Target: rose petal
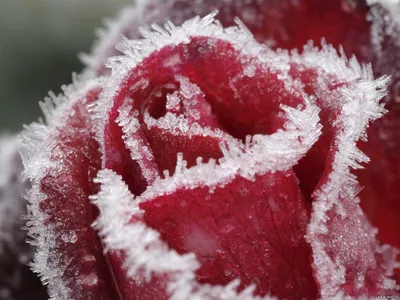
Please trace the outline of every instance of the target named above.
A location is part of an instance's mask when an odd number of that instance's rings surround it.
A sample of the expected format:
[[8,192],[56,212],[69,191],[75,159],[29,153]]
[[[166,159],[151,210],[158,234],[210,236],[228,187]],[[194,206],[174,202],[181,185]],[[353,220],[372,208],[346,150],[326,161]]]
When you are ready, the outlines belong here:
[[168,241],[168,245],[180,253],[195,253],[201,266],[196,273],[197,280],[202,283],[226,284],[235,279],[241,279],[240,289],[253,284],[257,287],[256,294],[263,295],[270,293],[280,298],[293,299],[304,298],[311,299],[316,297],[316,287],[311,275],[310,250],[303,238],[309,217],[309,209],[303,200],[297,185],[297,179],[293,172],[268,173],[258,176],[252,181],[238,176],[224,186],[218,187],[211,193],[206,186],[193,189],[181,188],[170,194],[156,197],[139,205],[144,212],[144,222],[161,233],[162,239]]
[[[43,106],[48,125],[34,123],[24,134],[23,158],[26,169],[25,176],[30,179],[32,186],[28,193],[30,204],[28,208],[30,220],[27,224],[30,228],[29,233],[38,249],[34,257],[33,269],[40,274],[43,282],[47,283],[50,296],[59,299],[104,299],[117,298],[115,289],[108,270],[107,261],[102,252],[102,246],[95,232],[90,226],[97,214],[96,210],[89,201],[89,196],[97,191],[92,181],[100,166],[99,146],[93,137],[91,121],[86,106],[96,100],[101,90],[97,81],[82,83],[77,82],[65,89],[65,95],[49,99]],[[53,102],[58,106],[54,109]]]
[[[371,40],[374,50],[373,67],[375,74],[391,74],[391,83],[389,87],[389,95],[385,98],[386,103],[385,107],[388,111],[385,117],[372,124],[368,130],[369,142],[361,145],[361,149],[370,157],[371,163],[367,165],[365,170],[356,173],[363,188],[360,194],[361,205],[371,223],[378,229],[377,237],[381,241],[395,246],[400,250],[400,237],[397,229],[400,225],[399,217],[400,211],[400,196],[396,191],[400,183],[400,103],[398,99],[400,90],[398,89],[400,80],[398,70],[400,66],[398,56],[400,48],[398,40],[400,36],[399,8],[398,3],[391,5],[389,1],[379,1],[380,5],[376,5],[371,8],[371,17],[372,21],[371,32]],[[397,269],[397,278],[400,283],[400,269]]]
[[126,266],[136,285],[132,286],[132,295],[137,299],[149,300],[154,299],[186,299],[190,298],[209,299],[230,299],[251,300],[272,299],[268,297],[252,297],[252,288],[237,293],[238,282],[233,282],[225,286],[202,285],[197,283],[193,273],[199,265],[193,254],[180,255],[174,250],[170,250],[166,244],[160,239],[159,233],[143,223],[143,216],[127,186],[120,176],[109,170],[104,170],[99,173],[97,181],[101,184],[100,194],[93,198],[94,203],[99,206],[101,213],[95,224],[101,231],[108,248],[126,252]]
[[[316,144],[317,148],[307,154],[306,158],[299,165],[297,172],[301,182],[305,180],[309,190],[313,190],[313,211],[308,232],[308,240],[312,245],[315,274],[319,284],[321,297],[328,298],[339,295],[355,297],[364,296],[399,295],[393,275],[393,269],[396,265],[395,260],[397,252],[387,245],[381,245],[375,236],[376,232],[368,221],[359,205],[359,200],[356,196],[359,191],[357,180],[351,173],[351,168],[356,169],[361,168],[360,164],[369,160],[356,146],[356,142],[365,136],[365,132],[369,122],[381,116],[384,111],[378,101],[383,97],[388,78],[383,77],[372,82],[372,69],[367,66],[360,67],[354,57],[348,62],[345,57],[338,57],[332,48],[324,46],[324,53],[306,46],[301,56],[294,55],[291,73],[297,78],[301,78],[307,89],[312,90],[317,97],[317,103],[321,109],[322,123],[325,129],[322,139]],[[305,169],[301,164],[307,164],[309,160],[322,162],[319,157],[326,157],[325,165],[319,165],[321,174],[315,173],[303,173]],[[316,174],[320,180],[312,179]],[[313,189],[308,186],[316,183]],[[320,146],[327,143],[324,148]]]
[[[252,44],[252,54],[257,56],[261,61],[283,66],[292,64],[291,75],[302,80],[307,92],[315,94],[318,98],[317,102],[323,109],[322,115],[327,134],[322,141],[323,152],[315,151],[309,157],[314,162],[320,157],[320,170],[306,175],[301,167],[298,175],[309,191],[329,188],[330,178],[339,172],[344,172],[343,182],[334,182],[337,191],[343,189],[345,194],[329,194],[327,199],[315,197],[315,212],[310,229],[309,240],[313,248],[315,262],[314,267],[322,295],[333,297],[343,290],[345,295],[354,296],[387,292],[392,292],[396,284],[390,279],[394,265],[393,251],[389,248],[380,246],[358,206],[353,200],[356,191],[355,187],[348,188],[346,184],[347,180],[355,180],[346,173],[350,167],[359,167],[358,162],[363,161],[365,157],[352,146],[360,137],[368,122],[382,115],[383,109],[377,104],[384,94],[379,90],[384,89],[387,79],[383,78],[373,83],[370,69],[360,66],[355,59],[349,61],[338,56],[332,48],[326,47],[321,52],[306,48],[304,55],[300,56],[295,54],[291,57],[284,53],[275,55],[267,49],[261,49]],[[314,232],[311,228],[326,228],[326,218],[336,219],[341,212],[331,211],[334,203],[359,216],[357,231],[366,238],[353,246],[352,251],[364,250],[364,257],[344,255],[345,251],[336,245],[339,237],[343,235],[343,228],[357,228],[348,220],[341,219],[342,229],[335,222],[329,223],[330,229],[326,232]],[[118,59],[125,67],[132,60],[129,45],[139,53],[141,45],[147,53],[151,53],[153,60],[155,55],[163,56],[164,52],[171,53],[167,46],[170,39],[179,44],[174,38],[174,33],[181,38],[182,33],[169,25],[166,29],[170,31],[172,39],[161,28],[155,35],[147,34],[151,45],[143,46],[145,42],[135,43],[124,42],[127,58]],[[112,104],[102,103],[103,107],[113,107],[126,98],[126,91],[136,88],[133,74],[143,74],[143,70],[139,72],[134,62],[131,66],[135,71],[131,73],[116,67],[114,74],[110,81],[117,79],[124,84],[124,88],[118,90]],[[206,71],[208,60],[202,60],[202,56],[207,57],[207,51],[213,53],[211,48],[206,48],[189,61],[188,67],[198,60],[202,62]],[[191,79],[197,84],[202,82],[201,71],[191,73]],[[181,67],[182,55],[172,69],[180,75],[187,75],[178,71],[186,69]],[[345,159],[338,172],[334,158],[338,153]],[[250,72],[253,82],[258,82],[258,69],[253,67]],[[363,288],[355,283],[363,278],[369,284]],[[213,71],[206,73],[215,76],[218,62],[210,59],[215,67]],[[338,274],[347,271],[344,281],[333,274]],[[223,43],[215,44],[221,47],[219,54],[226,55],[222,49],[226,49]],[[254,125],[244,123],[244,126],[250,133]],[[346,230],[347,236],[340,238],[347,239],[354,238],[350,231]],[[254,99],[243,102],[251,109]],[[192,29],[188,25],[183,25],[186,35]],[[236,120],[241,120],[241,111],[236,112]],[[342,147],[349,149],[350,154],[342,153]],[[264,111],[270,112],[275,110],[267,105]],[[161,51],[157,52],[157,47],[165,47],[165,52]],[[112,92],[102,99],[111,99]],[[172,52],[169,57],[176,57],[176,52]],[[195,44],[200,39],[190,39]],[[227,122],[223,127],[235,124]],[[321,257],[325,257],[322,263],[318,263]],[[363,110],[360,102],[365,100]],[[147,57],[142,64],[149,62]],[[247,77],[250,71],[243,72]],[[213,98],[207,98],[212,104]],[[155,68],[144,68],[151,71]],[[173,235],[168,241],[174,240]],[[193,50],[188,50],[189,56]],[[207,84],[212,87],[212,81]],[[343,140],[347,135],[349,140]],[[260,125],[270,124],[265,122]],[[264,132],[263,127],[258,127]]]
[[[178,25],[190,18],[197,16],[204,16],[215,10],[219,10],[218,20],[225,26],[233,26],[235,17],[240,18],[260,42],[266,42],[272,46],[288,49],[300,48],[309,40],[319,41],[324,37],[328,42],[336,47],[343,45],[349,55],[354,54],[360,57],[364,50],[358,45],[368,45],[370,28],[366,26],[367,4],[348,0],[336,0],[327,2],[323,0],[284,1],[264,0],[227,0],[223,1],[199,0],[195,3],[187,0],[162,1],[156,0],[149,1],[135,1],[135,4],[124,9],[115,20],[107,23],[106,28],[101,30],[99,40],[94,44],[91,55],[83,55],[82,59],[88,67],[86,72],[94,72],[98,74],[104,74],[108,72],[104,65],[108,57],[120,54],[114,48],[119,42],[121,34],[131,39],[141,38],[139,28],[153,23],[161,25],[169,20]],[[291,22],[287,22],[290,18]]]

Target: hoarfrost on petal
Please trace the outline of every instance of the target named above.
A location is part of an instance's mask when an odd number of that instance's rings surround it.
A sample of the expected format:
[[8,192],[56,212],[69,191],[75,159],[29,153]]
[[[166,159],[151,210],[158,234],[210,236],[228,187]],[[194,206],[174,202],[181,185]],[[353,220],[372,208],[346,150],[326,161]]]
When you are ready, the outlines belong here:
[[[334,133],[328,152],[324,171],[312,195],[313,201],[313,209],[307,235],[313,251],[315,273],[321,289],[320,293],[323,298],[330,298],[342,291],[346,297],[354,297],[387,294],[398,295],[396,283],[393,277],[393,270],[396,265],[396,251],[387,245],[381,245],[375,236],[376,232],[372,227],[359,206],[359,200],[356,196],[359,191],[357,179],[351,172],[352,169],[362,168],[362,163],[368,162],[368,158],[355,146],[358,141],[365,138],[366,130],[370,122],[382,116],[385,111],[380,101],[385,96],[388,77],[373,79],[371,67],[367,65],[361,66],[355,58],[348,60],[342,53],[339,57],[335,50],[323,44],[322,52],[308,45],[300,56],[294,55],[292,60],[298,64],[294,69],[301,70],[302,66],[306,69],[315,69],[318,83],[314,89],[318,98],[317,103],[330,122],[331,129]],[[307,74],[302,81],[307,82],[306,78],[312,81],[313,75]],[[325,127],[327,119],[322,118],[321,122]]]
[[[101,191],[91,199],[100,208],[100,216],[93,225],[99,230],[109,250],[124,251],[126,258],[126,266],[130,274],[142,288],[137,291],[143,299],[149,299],[156,288],[159,297],[165,293],[172,299],[176,300],[195,299],[275,299],[267,296],[263,297],[252,296],[252,287],[237,293],[238,282],[234,281],[225,286],[200,284],[196,281],[194,271],[200,266],[193,254],[187,254],[181,255],[170,249],[160,238],[160,234],[146,225],[143,221],[143,212],[138,206],[137,202],[120,176],[109,170],[103,170],[98,174],[97,182],[101,184]],[[149,284],[157,283],[157,277],[163,277],[167,274],[167,285],[158,287],[146,288]],[[139,274],[143,274],[142,280]]]
[[[28,225],[31,242],[37,249],[31,266],[40,276],[44,284],[48,284],[48,289],[51,299],[109,299],[113,291],[108,278],[101,246],[94,231],[90,227],[93,212],[88,197],[96,191],[92,180],[100,166],[99,146],[93,138],[92,125],[87,107],[97,98],[101,90],[98,80],[82,80],[74,77],[74,84],[64,87],[64,93],[59,96],[51,95],[42,106],[47,123],[34,123],[26,128],[22,136],[22,155],[25,168],[24,174],[33,186],[27,191],[28,207]],[[87,260],[87,256],[95,259]]]

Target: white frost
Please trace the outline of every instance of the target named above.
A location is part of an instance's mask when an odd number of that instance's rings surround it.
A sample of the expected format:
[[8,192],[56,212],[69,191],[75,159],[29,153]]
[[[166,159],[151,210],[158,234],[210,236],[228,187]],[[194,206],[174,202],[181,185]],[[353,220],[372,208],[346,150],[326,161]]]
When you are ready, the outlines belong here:
[[399,23],[400,25],[400,0],[367,0],[368,5],[371,5],[370,10],[368,16],[368,20],[371,21],[371,41],[377,56],[377,57],[381,57],[383,55],[388,55],[381,52],[383,51],[384,43],[386,44],[385,37],[391,37],[392,41],[396,43],[397,46],[399,46],[400,40]]
[[136,0],[135,3],[122,9],[114,20],[109,19],[105,21],[105,28],[99,28],[96,32],[97,40],[93,46],[91,54],[81,54],[80,57],[82,61],[87,67],[84,73],[83,77],[90,77],[98,72],[104,67],[104,63],[110,55],[113,55],[115,45],[119,42],[122,33],[126,32],[138,26],[137,22],[143,18],[144,8],[147,0]]
[[0,257],[2,254],[5,247],[15,248],[16,239],[20,238],[24,236],[22,233],[14,236],[18,231],[18,227],[22,225],[21,216],[24,212],[25,203],[22,197],[25,187],[20,178],[22,167],[19,154],[19,150],[20,144],[18,138],[13,136],[1,136],[0,139]]

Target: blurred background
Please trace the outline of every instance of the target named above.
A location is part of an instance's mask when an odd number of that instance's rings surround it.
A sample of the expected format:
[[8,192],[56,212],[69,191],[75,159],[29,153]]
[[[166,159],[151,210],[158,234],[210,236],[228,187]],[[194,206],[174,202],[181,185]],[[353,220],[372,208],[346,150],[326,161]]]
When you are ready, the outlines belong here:
[[71,72],[81,72],[83,66],[78,58],[78,54],[84,52],[88,53],[95,39],[95,29],[101,27],[105,18],[113,18],[123,5],[130,4],[133,0],[0,0],[0,132],[17,132],[21,130],[23,124],[29,124],[40,116],[38,101],[43,100],[50,90],[58,94],[60,90],[60,85],[71,83]]

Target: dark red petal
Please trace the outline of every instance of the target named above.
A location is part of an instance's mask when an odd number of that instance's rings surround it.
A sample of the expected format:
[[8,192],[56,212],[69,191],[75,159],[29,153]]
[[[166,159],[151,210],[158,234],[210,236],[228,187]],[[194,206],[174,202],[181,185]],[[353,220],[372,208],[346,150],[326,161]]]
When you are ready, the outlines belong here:
[[227,0],[223,1],[205,0],[194,1],[182,0],[166,1],[158,0],[142,1],[130,7],[121,13],[115,21],[111,23],[99,41],[95,44],[92,54],[83,58],[90,70],[102,75],[109,71],[103,66],[108,57],[120,54],[114,48],[119,42],[121,34],[131,39],[141,38],[139,28],[143,26],[147,27],[154,23],[161,25],[168,21],[178,25],[189,19],[198,15],[202,17],[216,10],[220,11],[217,18],[225,27],[234,25],[234,18],[239,17],[255,36],[259,42],[265,42],[272,46],[289,49],[300,48],[309,40],[320,42],[321,38],[326,38],[328,43],[332,44],[336,47],[343,45],[349,55],[354,53],[358,56],[368,55],[369,51],[364,45],[369,45],[370,30],[366,18],[368,11],[367,5],[363,1],[343,0],[335,0],[327,2],[323,0],[282,1],[270,0]]
[[[342,45],[345,52],[349,55],[355,54],[360,62],[371,62],[375,76],[392,75],[392,80],[389,86],[389,95],[385,100],[388,113],[382,118],[373,123],[368,130],[368,142],[360,145],[362,150],[372,161],[362,170],[356,171],[362,190],[359,196],[361,200],[361,206],[374,227],[378,229],[377,237],[383,243],[388,243],[400,249],[400,236],[397,231],[400,226],[400,193],[396,192],[400,183],[400,106],[397,99],[399,94],[399,54],[400,24],[398,18],[399,8],[397,3],[378,1],[376,5],[367,6],[363,1],[355,2],[345,0],[341,1],[327,1],[315,0],[311,1],[301,1],[299,5],[287,4],[291,1],[281,1],[278,17],[271,17],[274,4],[268,3],[263,27],[270,28],[275,24],[277,29],[275,33],[268,31],[254,31],[257,38],[265,40],[272,39],[276,42],[275,46],[289,49],[298,48],[309,39],[318,43],[322,37],[334,45]],[[283,20],[290,18],[294,22],[282,22],[277,19]],[[308,167],[314,164],[309,161],[303,165]],[[398,279],[400,282],[400,270],[398,270]],[[326,149],[319,140],[319,145]],[[253,29],[251,21],[248,26]],[[293,24],[302,24],[294,27]]]
[[[371,62],[375,76],[392,75],[392,80],[389,89],[389,95],[385,100],[388,113],[382,118],[373,123],[368,130],[368,142],[360,145],[363,152],[370,158],[371,162],[362,170],[356,171],[362,189],[360,194],[361,206],[374,227],[378,229],[377,237],[383,243],[388,243],[400,249],[400,236],[397,229],[400,225],[400,193],[396,192],[400,183],[400,105],[398,100],[399,90],[399,54],[400,25],[398,18],[399,9],[398,5],[383,1],[370,7],[361,3],[349,5],[350,1],[303,1],[298,9],[280,10],[281,16],[290,15],[291,19],[299,22],[280,22],[284,27],[284,32],[288,32],[289,40],[283,40],[275,36],[276,46],[289,49],[299,46],[309,38],[317,42],[322,38],[326,38],[329,43],[343,46],[345,52],[350,55],[355,54],[361,62]],[[287,28],[291,24],[303,24],[295,28]],[[271,19],[266,18],[266,26],[271,26]],[[303,165],[312,166],[309,161]],[[400,270],[398,270],[398,279],[400,282]],[[323,145],[320,139],[319,145]]]
[[[380,116],[383,111],[378,102],[382,98],[387,79],[379,79],[375,82],[371,82],[372,70],[365,69],[361,71],[355,59],[340,62],[333,52],[328,50],[326,63],[316,64],[312,72],[307,64],[318,61],[318,56],[309,48],[305,47],[302,58],[292,65],[291,74],[302,81],[307,89],[317,96],[317,102],[321,110],[321,119],[324,129],[322,137],[296,168],[305,196],[308,191],[314,191],[311,195],[313,208],[310,225],[308,229],[308,240],[312,246],[315,275],[320,288],[321,298],[327,298],[342,295],[360,296],[399,295],[393,275],[395,264],[396,251],[387,245],[381,245],[375,237],[376,233],[361,209],[357,195],[359,188],[356,177],[351,174],[351,169],[360,168],[360,163],[367,161],[367,157],[356,148],[356,144],[364,135],[369,122]],[[310,161],[317,167],[316,172],[307,172]],[[337,72],[330,73],[332,69],[329,61],[337,63]],[[347,66],[351,72],[342,73]]]
[[[378,237],[381,241],[395,246],[400,250],[400,236],[397,229],[400,225],[400,193],[398,192],[400,184],[400,115],[399,88],[400,77],[398,71],[400,67],[399,52],[400,24],[397,16],[399,7],[388,7],[388,9],[376,5],[371,9],[372,19],[372,44],[374,50],[373,69],[376,74],[388,74],[392,76],[385,107],[388,111],[385,117],[372,124],[368,131],[368,142],[361,145],[361,149],[370,157],[371,163],[367,165],[365,170],[356,173],[363,188],[360,194],[361,205],[374,227],[378,228]],[[400,269],[397,269],[397,278],[400,283]]]
[[[400,24],[398,18],[399,9],[398,4],[377,0],[377,4],[369,6],[362,2],[340,1],[327,1],[314,0],[312,1],[302,1],[298,6],[286,4],[290,1],[281,1],[281,7],[278,14],[282,21],[288,17],[294,22],[276,22],[268,11],[274,11],[270,4],[267,11],[264,26],[270,29],[272,24],[277,24],[278,31],[264,35],[267,31],[255,32],[257,38],[267,40],[271,38],[276,42],[276,46],[289,49],[298,48],[309,39],[319,42],[322,37],[334,45],[342,45],[345,52],[349,55],[355,54],[360,62],[371,62],[375,76],[392,75],[392,80],[389,86],[389,95],[385,100],[388,113],[382,118],[373,123],[368,130],[368,142],[361,145],[361,149],[372,160],[364,169],[355,172],[363,189],[360,194],[361,205],[369,220],[378,230],[377,238],[382,242],[390,244],[400,249],[400,236],[397,231],[400,226],[400,194],[395,192],[400,183],[400,113],[400,103],[397,99],[399,94],[399,52]],[[291,24],[303,24],[295,27]],[[400,272],[397,277],[400,281]],[[308,162],[307,166],[313,165]],[[251,22],[249,26],[252,29]]]
[[198,282],[225,285],[237,278],[241,280],[241,289],[254,283],[257,294],[265,295],[269,293],[285,299],[316,298],[316,288],[311,276],[310,251],[303,238],[308,221],[309,209],[305,203],[297,186],[297,180],[293,172],[289,172],[269,173],[255,177],[254,181],[239,177],[210,193],[209,187],[201,187],[191,190],[184,188],[179,189],[172,194],[157,197],[139,205],[145,211],[144,219],[147,224],[161,233],[162,238],[167,241],[169,246],[181,253],[194,253],[202,266],[196,273]]
[[[59,299],[118,299],[107,265],[107,261],[103,255],[103,249],[95,230],[91,228],[91,224],[97,215],[97,209],[89,202],[89,196],[96,192],[96,187],[92,181],[100,166],[100,157],[99,146],[93,136],[92,125],[87,107],[91,103],[96,100],[101,90],[97,82],[89,82],[85,84],[77,84],[68,88],[65,95],[55,100],[59,105],[54,112],[45,109],[53,104],[49,103],[44,108],[49,125],[33,124],[25,134],[25,142],[23,151],[26,176],[31,180],[32,187],[28,193],[30,203],[29,213],[32,220],[28,222],[30,233],[38,249],[34,257],[33,269],[40,274],[44,282],[48,284],[50,296]],[[61,105],[58,100],[64,101]]]

